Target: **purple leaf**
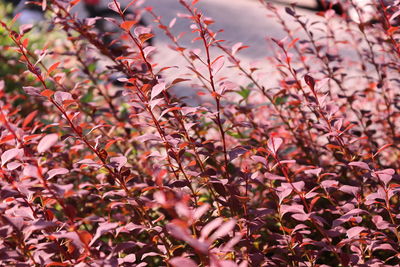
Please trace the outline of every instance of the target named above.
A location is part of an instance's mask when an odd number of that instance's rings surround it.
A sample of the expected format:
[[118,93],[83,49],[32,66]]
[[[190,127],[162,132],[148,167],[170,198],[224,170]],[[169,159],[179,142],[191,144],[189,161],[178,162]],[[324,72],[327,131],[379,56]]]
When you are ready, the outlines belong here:
[[93,245],[97,239],[101,237],[104,234],[109,232],[114,229],[118,226],[118,223],[117,223],[103,222],[105,223],[100,223],[98,229],[97,227],[96,233],[93,237],[93,238],[90,243],[89,246]]
[[232,149],[232,150],[228,152],[230,162],[231,161],[235,159],[241,155],[242,155],[248,151],[247,149],[241,146],[238,146]]
[[117,170],[120,171],[123,166],[127,163],[127,158],[125,156],[121,156],[119,157],[114,157],[110,158],[110,162],[113,163],[115,163],[117,166]]
[[279,199],[279,203],[281,204],[285,198],[291,194],[292,190],[291,188],[288,188],[284,189],[285,190],[279,192],[278,190],[277,194]]
[[154,140],[159,141],[161,140],[159,136],[154,134],[145,134],[143,135],[142,135],[138,137],[136,137],[136,140],[140,142],[146,142],[144,141]]
[[263,165],[267,166],[268,163],[267,162],[266,158],[262,156],[253,155],[252,157],[251,155],[251,159],[258,163],[262,163]]
[[308,75],[305,75],[304,78],[305,81],[308,86],[312,89],[314,89],[315,85],[315,81],[314,78]]

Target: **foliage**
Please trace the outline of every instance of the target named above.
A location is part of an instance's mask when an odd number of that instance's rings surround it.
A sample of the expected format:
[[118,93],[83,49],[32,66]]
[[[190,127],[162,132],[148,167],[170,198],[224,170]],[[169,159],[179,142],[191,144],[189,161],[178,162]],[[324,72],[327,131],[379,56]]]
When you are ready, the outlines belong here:
[[[192,75],[174,77],[169,67],[153,61],[154,48],[147,43],[153,36],[149,28],[137,25],[138,19],[124,13],[124,9],[114,0],[108,5],[120,18],[106,20],[120,27],[120,32],[98,32],[95,27],[102,18],[78,19],[71,9],[78,1],[39,1],[51,18],[52,30],[65,32],[41,47],[32,47],[31,25],[16,27],[11,21],[1,20],[1,34],[6,33],[8,50],[14,61],[5,60],[0,66],[18,74],[15,91],[8,82],[0,82],[1,171],[0,176],[0,262],[2,266],[318,266],[387,266],[399,264],[399,154],[399,98],[400,49],[398,24],[399,5],[384,6],[383,1],[376,1],[374,8],[380,15],[375,21],[363,21],[363,11],[350,1],[343,2],[344,10],[355,7],[360,22],[351,21],[346,14],[339,16],[331,10],[320,13],[320,20],[312,21],[298,13],[294,7],[287,7],[285,15],[273,6],[260,1],[260,5],[282,25],[287,37],[281,40],[273,40],[275,75],[261,79],[262,69],[245,67],[237,54],[248,47],[240,43],[231,45],[220,39],[211,19],[196,7],[196,0],[191,3],[178,0],[186,10],[176,21],[190,20],[193,40],[202,45],[202,53],[181,46],[179,35],[172,30],[176,20],[166,24],[150,7],[143,10],[153,16],[154,22],[171,40],[171,52],[186,60]],[[178,84],[192,85],[193,94],[206,94],[213,101],[197,106],[190,106],[170,92]],[[246,79],[243,85],[231,81],[239,75]],[[110,62],[102,69],[99,62]],[[140,9],[135,0],[130,6]]]

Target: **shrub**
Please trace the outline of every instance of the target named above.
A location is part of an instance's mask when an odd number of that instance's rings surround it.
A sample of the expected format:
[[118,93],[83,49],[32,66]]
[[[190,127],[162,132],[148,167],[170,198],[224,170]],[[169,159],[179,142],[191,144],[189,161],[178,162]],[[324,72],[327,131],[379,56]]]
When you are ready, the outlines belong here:
[[[119,15],[119,19],[95,18],[79,19],[70,9],[80,1],[52,1],[40,3],[50,16],[53,31],[64,31],[48,38],[42,48],[30,46],[29,26],[16,26],[2,19],[2,33],[8,33],[7,52],[17,59],[14,65],[7,61],[1,67],[17,73],[23,85],[11,91],[9,81],[1,82],[1,121],[0,261],[2,266],[291,266],[386,266],[399,264],[399,175],[399,68],[400,49],[397,19],[400,12],[398,1],[389,6],[378,0],[373,6],[380,16],[371,21],[364,21],[363,11],[350,1],[342,3],[344,11],[353,8],[358,16],[358,22],[351,21],[346,14],[336,16],[333,10],[319,13],[320,19],[312,21],[298,13],[294,7],[287,7],[285,16],[273,6],[260,1],[260,5],[281,24],[287,38],[272,41],[275,55],[269,59],[274,64],[275,74],[265,79],[260,78],[261,68],[244,66],[238,52],[248,47],[240,43],[232,45],[220,39],[211,19],[196,7],[196,0],[191,3],[179,0],[187,12],[179,15],[178,21],[190,20],[193,40],[202,46],[201,52],[183,47],[180,41],[181,33],[174,32],[175,19],[168,24],[150,8],[142,9],[154,18],[154,22],[171,40],[171,52],[187,61],[192,76],[174,76],[170,66],[163,66],[152,59],[154,48],[147,43],[153,36],[149,28],[137,25],[138,17],[127,16],[118,1],[111,1],[108,7]],[[170,91],[178,84],[191,85],[192,94],[206,95],[212,100],[193,107]],[[105,19],[121,28],[119,32],[98,32],[95,26]],[[242,84],[233,83],[238,75],[247,80]],[[135,0],[130,5],[139,8]],[[99,65],[107,60],[106,68]]]

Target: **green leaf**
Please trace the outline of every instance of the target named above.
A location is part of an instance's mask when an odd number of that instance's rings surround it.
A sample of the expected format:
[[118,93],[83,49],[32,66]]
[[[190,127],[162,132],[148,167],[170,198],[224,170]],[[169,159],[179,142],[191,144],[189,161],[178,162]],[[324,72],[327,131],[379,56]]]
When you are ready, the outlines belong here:
[[236,93],[237,93],[243,97],[243,100],[246,100],[249,96],[251,92],[251,90],[249,89],[247,89],[241,86],[240,89],[241,89],[240,91],[236,91]]
[[88,103],[93,101],[93,90],[90,90],[79,100],[84,103]]
[[92,63],[88,65],[88,69],[90,72],[94,72],[96,69],[96,64],[94,63]]
[[281,105],[287,102],[288,96],[284,96],[280,97],[276,97],[275,100],[275,104],[277,105]]

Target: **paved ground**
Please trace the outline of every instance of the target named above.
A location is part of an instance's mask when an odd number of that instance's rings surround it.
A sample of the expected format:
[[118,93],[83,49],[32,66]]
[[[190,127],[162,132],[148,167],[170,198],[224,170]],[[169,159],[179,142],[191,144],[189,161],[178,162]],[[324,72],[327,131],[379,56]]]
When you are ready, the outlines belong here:
[[[224,29],[224,32],[219,36],[226,40],[226,44],[233,44],[240,42],[251,47],[240,53],[241,60],[246,65],[253,64],[256,60],[265,72],[271,72],[271,67],[265,58],[271,55],[271,50],[266,41],[266,37],[273,37],[277,39],[281,39],[285,36],[280,26],[276,23],[274,19],[266,16],[267,12],[257,0],[200,0],[197,6],[209,17],[215,19],[215,25],[212,26],[213,29]],[[186,62],[180,59],[180,57],[167,46],[170,42],[158,28],[153,25],[153,28],[156,35],[155,42],[155,46],[158,52],[155,56],[155,61],[159,62],[161,66],[178,66],[180,69],[174,69],[168,76],[172,79],[188,71]],[[143,6],[152,6],[155,13],[161,16],[163,21],[167,24],[179,13],[186,13],[185,9],[179,4],[178,0],[148,0],[144,2]],[[173,30],[177,35],[181,32],[190,32],[189,24],[186,19],[178,18]],[[201,43],[191,43],[189,36],[182,39],[184,46],[188,48],[195,48]],[[189,88],[177,88],[179,95],[193,95]],[[315,17],[312,12],[304,10],[300,10],[300,12],[310,17]],[[282,12],[287,19],[290,19],[283,10],[285,5],[276,5]],[[241,82],[239,75],[232,79],[237,82]],[[150,16],[144,16],[146,22],[151,22]],[[311,0],[306,0],[303,2],[309,5]],[[213,55],[216,56],[218,51],[213,50]],[[103,0],[105,7],[109,1]],[[82,14],[82,9],[78,11]]]

